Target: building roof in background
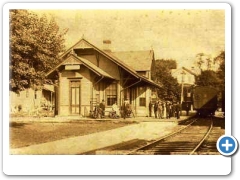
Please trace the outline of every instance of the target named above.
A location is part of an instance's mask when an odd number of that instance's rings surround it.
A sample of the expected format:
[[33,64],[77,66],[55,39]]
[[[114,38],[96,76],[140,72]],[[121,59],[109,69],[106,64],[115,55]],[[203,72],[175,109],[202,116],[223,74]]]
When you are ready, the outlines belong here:
[[195,76],[196,76],[198,75],[194,72],[192,71],[194,70],[190,70],[184,67],[182,67],[182,69]]
[[190,69],[183,67],[176,69],[172,69],[172,71],[171,72],[173,77],[177,78],[178,82],[178,83],[191,84],[195,84],[195,77],[200,74],[197,70],[193,69],[190,70]]
[[119,59],[120,59],[126,64],[131,67],[136,71],[147,71],[151,70],[151,66],[154,54],[155,53],[151,50],[148,50],[144,51],[127,51],[111,52],[111,54],[112,54]]

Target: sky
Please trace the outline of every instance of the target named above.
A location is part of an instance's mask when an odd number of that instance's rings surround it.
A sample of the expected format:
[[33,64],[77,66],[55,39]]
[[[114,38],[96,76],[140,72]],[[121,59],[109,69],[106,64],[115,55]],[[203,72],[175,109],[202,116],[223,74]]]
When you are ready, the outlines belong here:
[[195,66],[196,56],[199,53],[203,53],[212,58],[216,57],[222,50],[225,50],[225,15],[224,10],[188,10],[169,10],[163,9],[165,10],[34,10],[34,12],[40,14],[45,14],[50,16],[54,16],[61,29],[69,28],[66,36],[66,48],[70,47],[80,40],[83,36],[87,40],[98,47],[103,48],[102,40],[111,40],[111,46],[110,47],[112,51],[120,51],[149,50],[153,49],[155,54],[155,59],[172,59],[176,60],[178,68],[183,66],[189,68]]

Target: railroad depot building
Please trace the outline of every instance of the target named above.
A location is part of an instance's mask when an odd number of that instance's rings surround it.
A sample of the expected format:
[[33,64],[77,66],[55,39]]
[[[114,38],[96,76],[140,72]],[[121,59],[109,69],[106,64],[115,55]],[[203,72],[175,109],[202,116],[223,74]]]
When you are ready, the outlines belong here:
[[[61,55],[63,61],[50,71],[46,75],[48,79],[52,79],[55,83],[55,115],[62,116],[78,115],[86,117],[90,115],[90,110],[93,110],[94,106],[104,100],[106,105],[106,115],[107,115],[115,101],[120,108],[126,98],[129,102],[135,115],[136,116],[148,116],[148,105],[150,100],[157,98],[156,89],[161,87],[152,81],[152,74],[155,70],[155,62],[153,50],[145,51],[112,52],[109,50],[102,50],[83,38]],[[104,44],[110,44],[111,42],[107,39]]]

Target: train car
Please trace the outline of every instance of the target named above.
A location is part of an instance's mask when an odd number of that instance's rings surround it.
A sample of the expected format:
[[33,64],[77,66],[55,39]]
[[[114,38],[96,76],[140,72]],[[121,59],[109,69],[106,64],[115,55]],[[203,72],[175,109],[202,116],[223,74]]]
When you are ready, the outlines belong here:
[[193,88],[193,109],[196,110],[198,115],[203,116],[214,115],[215,111],[217,110],[218,100],[217,98],[218,92],[216,89],[208,86],[197,86]]

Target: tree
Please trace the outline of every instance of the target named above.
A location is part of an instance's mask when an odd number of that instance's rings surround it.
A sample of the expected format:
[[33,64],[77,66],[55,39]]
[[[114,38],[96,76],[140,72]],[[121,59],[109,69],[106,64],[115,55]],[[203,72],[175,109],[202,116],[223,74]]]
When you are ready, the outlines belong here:
[[210,55],[207,55],[203,53],[199,53],[196,55],[197,61],[196,59],[196,63],[198,67],[201,71],[206,70],[211,70],[212,68],[212,63],[213,63],[212,59]]
[[220,86],[222,87],[220,87],[223,91],[225,88],[225,51],[221,51],[219,55],[218,56],[214,58],[214,62],[217,63],[219,63],[219,67],[217,71],[218,76],[220,80]]
[[225,98],[224,94],[225,90],[225,51],[221,51],[219,55],[217,57],[213,58],[213,63],[218,63],[219,65],[218,69],[214,71],[212,70],[206,70],[202,71],[200,75],[196,77],[196,84],[198,85],[205,86],[209,86],[213,87],[219,91],[218,98],[218,102],[220,107],[222,107],[222,110],[225,111]]
[[210,86],[214,87],[218,89],[219,88],[220,80],[218,76],[217,72],[216,72],[212,70],[204,70],[206,71],[202,71],[202,73],[198,76],[197,76],[196,80],[196,84],[202,86]]
[[203,53],[199,53],[196,55],[197,59],[197,66],[200,67],[198,68],[202,70],[202,66],[204,63],[203,56],[205,56],[205,54]]
[[49,20],[45,15],[41,17],[33,13],[26,10],[11,10],[10,13],[10,79],[10,89],[14,91],[18,91],[27,88],[31,87],[33,84],[41,86],[44,81],[45,77],[45,73],[48,71],[61,61],[59,57],[60,53],[64,51],[64,36],[67,31],[60,32],[57,23],[53,17]]
[[214,63],[218,63],[219,65],[219,67],[217,71],[218,76],[220,80],[219,87],[219,89],[221,93],[219,99],[219,100],[221,103],[222,111],[225,111],[225,51],[221,51],[219,55],[218,56],[214,58]]
[[[207,66],[208,67],[207,70],[202,70],[201,74],[196,78],[196,84],[198,85],[207,86],[211,86],[216,88],[220,91],[224,90],[225,84],[225,51],[221,51],[221,52],[217,57],[213,58],[213,62],[210,58],[206,58]],[[212,62],[216,63],[214,64],[218,63],[219,65],[218,69],[214,71],[209,69],[211,69]],[[202,52],[201,54],[203,54]]]
[[177,79],[172,76],[171,73],[171,69],[175,69],[176,67],[176,61],[169,59],[171,60],[166,60],[160,59],[162,60],[156,60],[156,66],[155,81],[158,83],[163,85],[163,87],[162,89],[158,91],[158,94],[159,98],[164,99],[179,99],[180,97],[180,90],[181,90],[180,86],[177,81]]

